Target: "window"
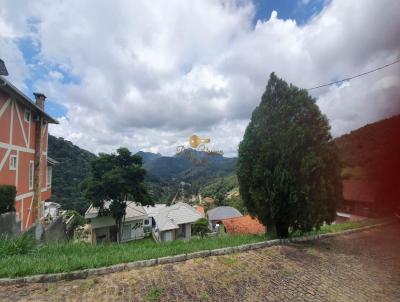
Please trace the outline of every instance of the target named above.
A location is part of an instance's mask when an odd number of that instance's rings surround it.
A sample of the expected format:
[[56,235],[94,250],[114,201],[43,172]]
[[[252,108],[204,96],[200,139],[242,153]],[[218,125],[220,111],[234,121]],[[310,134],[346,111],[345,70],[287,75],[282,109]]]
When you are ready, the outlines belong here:
[[9,169],[12,170],[17,170],[18,161],[17,160],[17,156],[15,155],[11,155],[10,158]]
[[51,166],[47,166],[46,181],[46,183],[47,187],[51,187],[52,177],[52,168]]
[[33,189],[34,175],[34,161],[30,161],[29,168],[29,188],[30,190]]
[[31,113],[30,111],[26,109],[24,112],[24,118],[25,122],[30,122],[31,117]]
[[144,225],[149,225],[149,219],[145,219],[144,221]]

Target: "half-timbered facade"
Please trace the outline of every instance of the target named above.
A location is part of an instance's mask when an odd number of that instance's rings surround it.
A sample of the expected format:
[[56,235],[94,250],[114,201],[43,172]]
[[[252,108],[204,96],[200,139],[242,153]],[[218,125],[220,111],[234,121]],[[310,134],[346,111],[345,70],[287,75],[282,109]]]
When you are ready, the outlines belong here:
[[44,202],[51,197],[51,178],[52,172],[51,161],[48,165],[47,146],[48,148],[48,127],[49,123],[59,123],[44,111],[44,103],[46,97],[42,94],[35,93],[35,103],[7,80],[3,77],[0,77],[0,184],[15,185],[17,192],[15,206],[22,230],[29,228],[37,219],[43,216],[44,210]]

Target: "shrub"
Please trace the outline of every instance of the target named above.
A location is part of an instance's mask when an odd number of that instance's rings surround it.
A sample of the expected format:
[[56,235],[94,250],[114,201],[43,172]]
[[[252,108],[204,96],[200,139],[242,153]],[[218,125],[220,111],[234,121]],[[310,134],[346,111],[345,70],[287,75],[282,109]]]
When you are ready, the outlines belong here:
[[192,226],[192,230],[193,234],[198,235],[203,238],[209,231],[209,223],[207,219],[205,218],[199,218]]
[[14,205],[16,194],[16,188],[15,186],[7,185],[0,185],[0,214],[4,213],[9,212],[15,211]]
[[21,255],[26,254],[33,252],[37,245],[37,243],[33,237],[29,234],[26,233],[17,237],[13,238],[4,237],[0,238],[0,255],[5,256]]
[[68,219],[73,216],[72,220],[67,227],[67,236],[68,238],[72,238],[74,234],[75,229],[80,226],[83,226],[85,223],[85,219],[81,214],[74,210],[68,210],[65,215],[67,219]]

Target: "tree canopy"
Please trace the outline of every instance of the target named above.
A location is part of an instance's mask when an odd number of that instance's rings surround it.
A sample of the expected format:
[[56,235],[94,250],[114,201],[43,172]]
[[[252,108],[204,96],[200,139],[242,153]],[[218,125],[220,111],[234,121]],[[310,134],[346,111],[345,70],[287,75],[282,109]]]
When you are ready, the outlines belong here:
[[313,98],[309,95],[307,91],[288,84],[272,73],[259,105],[253,112],[251,119],[239,148],[238,168],[237,172],[241,196],[250,214],[255,216],[266,225],[270,232],[276,230],[278,237],[287,237],[289,229],[305,231],[320,227],[324,222],[330,223],[334,220],[336,212],[336,204],[342,199],[342,190],[340,178],[340,169],[337,150],[330,134],[330,127],[327,119],[320,111]]
[[[110,154],[100,153],[98,158],[92,161],[91,168],[91,176],[86,180],[84,185],[86,198],[93,203],[93,207],[99,207],[101,215],[110,215],[115,219],[118,229],[119,239],[120,237],[120,232],[123,219],[126,213],[127,200],[137,202],[143,205],[152,205],[153,203],[144,183],[146,171],[142,166],[142,158],[137,155],[133,155],[127,148],[119,148],[116,154]],[[112,201],[108,209],[104,207],[104,201]]]

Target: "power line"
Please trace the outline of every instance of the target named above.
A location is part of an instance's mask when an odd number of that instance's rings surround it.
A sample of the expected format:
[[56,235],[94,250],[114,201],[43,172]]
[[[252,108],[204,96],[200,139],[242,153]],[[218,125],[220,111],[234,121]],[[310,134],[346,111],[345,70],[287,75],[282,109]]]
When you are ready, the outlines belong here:
[[369,74],[385,68],[400,62],[400,59],[397,60],[393,62],[379,67],[369,71],[359,74],[353,76],[340,80],[336,81],[326,84],[321,85],[314,87],[306,89],[308,90],[312,90],[340,83],[346,81]]

